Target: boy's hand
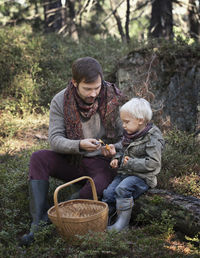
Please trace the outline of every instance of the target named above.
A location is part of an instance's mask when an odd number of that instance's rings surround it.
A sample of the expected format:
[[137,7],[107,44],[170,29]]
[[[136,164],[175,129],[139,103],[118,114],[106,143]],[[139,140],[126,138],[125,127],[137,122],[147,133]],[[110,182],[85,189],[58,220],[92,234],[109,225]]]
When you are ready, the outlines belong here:
[[112,144],[108,144],[110,145],[103,146],[101,147],[101,151],[104,156],[109,157],[113,157],[116,153],[115,146]]
[[124,165],[126,165],[128,161],[130,158],[131,157],[125,156],[123,162]]
[[118,166],[118,159],[115,159],[110,162],[110,166],[113,168],[117,168]]

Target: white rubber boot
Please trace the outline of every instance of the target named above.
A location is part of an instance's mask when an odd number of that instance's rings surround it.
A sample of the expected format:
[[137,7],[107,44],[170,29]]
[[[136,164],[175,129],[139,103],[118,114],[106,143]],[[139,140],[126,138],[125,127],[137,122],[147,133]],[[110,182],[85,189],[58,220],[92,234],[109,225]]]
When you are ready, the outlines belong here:
[[107,230],[113,230],[120,231],[127,228],[129,224],[131,216],[133,205],[133,197],[130,198],[116,199],[116,206],[118,217],[116,223],[111,226],[109,226],[108,225]]

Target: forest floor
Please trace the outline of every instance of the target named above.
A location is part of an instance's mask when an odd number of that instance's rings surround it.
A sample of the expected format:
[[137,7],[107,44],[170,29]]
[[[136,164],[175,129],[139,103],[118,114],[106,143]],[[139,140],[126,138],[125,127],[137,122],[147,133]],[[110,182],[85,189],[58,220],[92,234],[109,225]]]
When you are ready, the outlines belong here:
[[[28,165],[31,153],[36,150],[50,147],[47,142],[48,130],[48,113],[42,115],[28,115],[22,118],[9,114],[5,114],[1,118],[2,130],[4,127],[4,133],[1,133],[1,142],[0,165],[1,171],[0,175],[1,183],[1,198],[2,202],[0,207],[1,219],[0,225],[1,229],[0,234],[0,257],[9,257],[158,257],[163,258],[174,257],[199,257],[200,252],[198,244],[198,236],[190,237],[186,236],[181,238],[173,228],[173,221],[169,216],[160,218],[160,220],[152,219],[151,223],[131,224],[129,230],[120,233],[110,232],[99,234],[89,234],[81,238],[81,243],[74,246],[64,241],[56,231],[54,225],[50,225],[42,232],[38,234],[38,238],[31,246],[27,248],[19,246],[19,238],[28,230],[30,223],[30,217],[28,209],[28,194],[27,177]],[[52,180],[49,194],[51,204],[53,205],[52,195],[56,187],[63,182]],[[196,190],[194,195],[198,195]]]

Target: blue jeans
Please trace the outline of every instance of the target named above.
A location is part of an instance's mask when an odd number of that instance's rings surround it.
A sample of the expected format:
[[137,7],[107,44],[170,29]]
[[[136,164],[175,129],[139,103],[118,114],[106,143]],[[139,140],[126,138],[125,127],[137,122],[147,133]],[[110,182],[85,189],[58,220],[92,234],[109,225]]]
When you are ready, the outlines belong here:
[[105,189],[103,193],[103,197],[102,201],[103,201],[109,204],[114,203],[115,203],[116,199],[120,198],[129,198],[133,197],[133,200],[137,198],[149,189],[149,187],[145,182],[144,180],[136,176],[122,175],[117,175],[109,186]]

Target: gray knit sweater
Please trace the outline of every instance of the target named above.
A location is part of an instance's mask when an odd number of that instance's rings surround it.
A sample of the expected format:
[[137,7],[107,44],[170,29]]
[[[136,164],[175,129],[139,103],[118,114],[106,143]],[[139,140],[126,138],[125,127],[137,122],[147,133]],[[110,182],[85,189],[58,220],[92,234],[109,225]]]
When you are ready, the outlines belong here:
[[[80,140],[71,140],[66,137],[66,131],[64,119],[64,95],[65,89],[64,89],[54,96],[51,102],[50,108],[49,131],[49,142],[51,147],[55,152],[69,154],[82,154],[85,156],[91,156],[102,155],[100,150],[92,152],[82,151],[79,147]],[[88,138],[102,139],[106,142],[107,137],[106,136],[104,128],[101,121],[99,113],[96,113],[88,120],[81,119],[83,134],[85,139]],[[122,128],[120,118],[118,118],[116,122],[118,134],[120,139],[122,132]],[[116,146],[117,149],[117,143]]]

